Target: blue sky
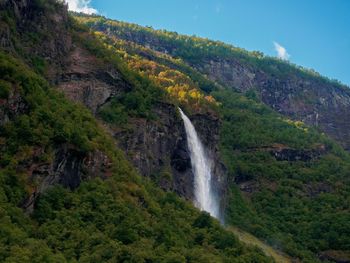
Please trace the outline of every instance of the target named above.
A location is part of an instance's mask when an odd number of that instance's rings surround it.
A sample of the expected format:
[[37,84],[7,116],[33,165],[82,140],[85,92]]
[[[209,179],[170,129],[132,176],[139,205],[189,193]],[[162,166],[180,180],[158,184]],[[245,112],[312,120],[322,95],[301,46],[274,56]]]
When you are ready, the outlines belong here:
[[200,0],[84,0],[68,0],[71,9],[93,12],[93,8],[100,14],[110,18],[150,26],[159,29],[165,29],[184,34],[206,37],[215,40],[219,40],[250,50],[259,50],[268,55],[282,57],[302,66],[313,69],[328,77],[336,79],[350,86],[350,0]]

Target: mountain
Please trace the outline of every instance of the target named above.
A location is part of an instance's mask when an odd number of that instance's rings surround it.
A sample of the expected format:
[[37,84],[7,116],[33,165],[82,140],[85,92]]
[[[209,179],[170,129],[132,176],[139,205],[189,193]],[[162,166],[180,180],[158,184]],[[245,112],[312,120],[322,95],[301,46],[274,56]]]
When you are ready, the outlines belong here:
[[[192,113],[192,119],[200,133],[204,142],[219,158],[215,163],[223,162],[224,178],[218,170],[216,174],[225,187],[221,187],[223,205],[226,215],[226,222],[239,226],[305,262],[316,262],[315,253],[321,259],[337,253],[342,256],[344,251],[348,251],[348,231],[343,232],[346,228],[348,217],[347,206],[339,205],[349,201],[348,155],[339,145],[313,127],[307,126],[299,120],[287,118],[273,108],[262,105],[263,99],[259,89],[265,88],[261,86],[253,89],[248,86],[232,87],[232,83],[223,80],[219,82],[200,68],[209,67],[208,57],[213,57],[217,60],[230,57],[246,66],[232,79],[238,82],[254,61],[260,71],[276,68],[279,73],[281,80],[271,76],[272,80],[288,82],[290,77],[299,78],[311,83],[321,83],[339,91],[348,92],[346,87],[310,72],[279,60],[264,57],[260,54],[251,54],[243,50],[234,48],[224,44],[164,31],[160,31],[98,17],[75,14],[77,20],[90,27],[107,47],[116,51],[128,62],[129,66],[152,79]],[[140,149],[140,145],[154,145],[154,142],[147,142],[147,138],[138,144],[134,140],[124,146],[131,152],[136,152],[135,156],[141,156],[145,151]],[[290,98],[297,97],[302,85],[294,87],[288,94],[282,89],[283,96]],[[196,121],[205,108],[208,120]],[[225,65],[227,72],[236,70],[232,65]],[[134,161],[135,165],[143,172],[145,166]],[[201,99],[195,101],[197,97],[205,98],[206,103],[201,107]],[[198,91],[204,93],[202,97],[190,94]],[[337,242],[329,235],[333,230],[335,234]],[[214,126],[210,116],[217,118]],[[153,152],[150,156],[159,156],[157,152]],[[269,90],[276,88],[271,84]],[[313,96],[304,96],[307,100]],[[304,110],[302,104],[298,110]],[[141,128],[134,129],[139,133]],[[333,100],[341,96],[337,94]],[[224,73],[218,70],[219,75]]]
[[[350,189],[349,185],[350,157],[347,151],[346,113],[333,120],[329,119],[347,111],[348,88],[290,64],[220,43],[110,20],[103,17],[69,13],[66,6],[57,1],[25,0],[1,0],[0,5],[0,188],[0,260],[6,262],[226,262],[274,262],[260,250],[240,242],[231,231],[233,226],[249,232],[275,248],[288,254],[294,262],[348,262],[350,247]],[[220,198],[220,207],[225,227],[205,213],[191,205],[195,198],[194,175],[185,127],[178,110],[179,105],[189,117],[213,163],[213,184]]]
[[265,56],[260,52],[250,52],[221,42],[195,37],[190,37],[162,30],[154,30],[148,27],[142,27],[137,25],[95,17],[84,21],[94,30],[101,31],[110,36],[114,36],[182,59],[189,65],[213,81],[221,84],[228,88],[234,89],[243,92],[255,92],[261,101],[268,105],[276,111],[293,119],[302,121],[307,124],[318,127],[320,131],[324,132],[341,144],[345,149],[349,149],[350,139],[348,131],[350,122],[350,117],[348,116],[350,97],[349,88],[335,80],[330,80],[320,75],[313,70],[306,69],[279,59]]

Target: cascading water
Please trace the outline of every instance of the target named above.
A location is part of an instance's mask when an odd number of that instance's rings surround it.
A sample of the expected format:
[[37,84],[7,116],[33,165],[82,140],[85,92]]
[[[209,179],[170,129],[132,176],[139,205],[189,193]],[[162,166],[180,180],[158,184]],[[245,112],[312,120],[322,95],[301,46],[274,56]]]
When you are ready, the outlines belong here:
[[218,201],[214,193],[212,177],[212,164],[211,160],[207,156],[205,150],[201,142],[193,125],[190,120],[183,112],[179,107],[180,114],[183,120],[187,137],[187,141],[191,159],[192,168],[194,175],[194,183],[195,205],[200,209],[206,211],[211,214],[211,216],[215,217],[219,219],[219,206]]

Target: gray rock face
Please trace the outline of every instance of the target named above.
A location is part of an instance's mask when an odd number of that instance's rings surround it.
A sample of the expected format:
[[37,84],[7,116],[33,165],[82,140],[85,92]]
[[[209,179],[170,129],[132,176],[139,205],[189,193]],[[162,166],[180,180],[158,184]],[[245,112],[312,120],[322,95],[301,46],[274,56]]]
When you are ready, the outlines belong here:
[[10,93],[7,99],[0,99],[0,126],[4,125],[7,122],[11,120],[15,117],[19,115],[24,113],[27,109],[27,105],[24,101],[22,97],[20,95],[18,90],[14,88],[10,91]]
[[[110,173],[110,160],[106,155],[99,151],[87,153],[83,153],[66,144],[60,146],[55,150],[53,162],[47,163],[37,163],[33,160],[29,160],[21,167],[18,168],[29,172],[29,177],[32,182],[36,186],[30,196],[23,201],[22,206],[29,214],[33,211],[36,199],[49,188],[59,184],[72,190],[78,187],[82,180],[98,177],[104,179],[108,177]],[[34,155],[32,159],[36,159]]]
[[187,146],[186,134],[182,120],[178,114],[174,105],[162,103],[157,106],[154,111],[158,119],[153,121],[142,119],[135,119],[130,121],[132,129],[116,132],[114,135],[118,142],[120,147],[125,151],[129,159],[138,169],[143,176],[153,177],[165,190],[172,190],[189,199],[193,198],[193,174],[191,170],[191,162],[189,152]]
[[9,27],[5,24],[1,24],[0,22],[0,48],[5,49],[12,49],[12,45],[11,40],[10,31]]
[[220,82],[244,92],[250,89],[255,89],[258,93],[264,103],[270,106],[278,112],[296,120],[300,120],[309,125],[315,126],[340,143],[345,149],[350,150],[350,133],[348,132],[350,127],[350,115],[346,113],[350,112],[350,90],[339,86],[313,79],[308,80],[292,75],[281,78],[275,77],[265,72],[242,65],[238,62],[233,60],[219,61],[204,61],[198,65],[194,65],[199,70],[206,73],[213,80]]
[[[115,137],[119,142],[120,147],[125,150],[129,158],[144,176],[154,177],[161,187],[167,190],[172,190],[188,199],[193,199],[194,196],[193,189],[194,180],[192,171],[190,155],[187,144],[186,134],[183,122],[174,105],[161,103],[155,108],[155,112],[158,119],[154,121],[149,121],[142,119],[136,119],[132,121],[132,128],[126,131],[120,131],[115,134]],[[191,118],[203,143],[208,151],[215,164],[214,169],[214,177],[217,187],[224,197],[225,191],[226,169],[220,160],[217,148],[219,127],[219,121],[213,117],[206,115],[194,115]]]
[[213,162],[213,169],[214,187],[216,193],[219,197],[221,201],[222,208],[224,208],[226,200],[225,200],[227,188],[227,170],[220,158],[220,154],[218,146],[219,144],[220,120],[215,116],[208,114],[197,114],[193,116],[192,115],[191,120],[196,128],[202,142],[206,146],[207,153]]
[[60,73],[56,75],[55,83],[57,84],[57,88],[65,93],[67,97],[76,102],[82,103],[90,109],[96,115],[98,108],[104,104],[110,98],[131,89],[131,85],[126,82],[118,71],[110,65],[106,65],[104,64],[86,50],[80,47],[75,47],[67,55],[66,64]]
[[301,161],[305,162],[313,160],[321,156],[325,151],[326,150],[304,150],[296,149],[284,148],[286,149],[275,150],[271,150],[270,153],[279,161],[287,161],[292,162],[297,161]]
[[249,67],[232,59],[230,60],[217,60],[205,61],[193,66],[203,73],[207,74],[210,79],[222,83],[227,86],[235,88],[243,92],[252,89],[256,90],[262,101],[278,112],[293,119],[302,121],[309,125],[315,126],[340,143],[345,149],[350,150],[350,133],[348,132],[350,127],[350,115],[346,113],[350,112],[350,90],[334,85],[313,79],[307,80],[292,75],[281,78],[275,77],[263,71]]

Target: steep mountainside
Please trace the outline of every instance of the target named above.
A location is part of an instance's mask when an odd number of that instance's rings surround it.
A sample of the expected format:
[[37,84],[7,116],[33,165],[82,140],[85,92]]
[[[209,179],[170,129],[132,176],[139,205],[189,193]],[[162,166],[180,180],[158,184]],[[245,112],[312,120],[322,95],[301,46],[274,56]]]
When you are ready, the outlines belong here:
[[[214,147],[220,159],[224,160],[227,168],[223,167],[222,171],[227,171],[227,176],[221,177],[226,187],[222,201],[225,207],[226,221],[247,230],[264,239],[271,244],[306,262],[328,259],[339,260],[348,257],[349,240],[347,228],[349,216],[348,209],[349,194],[349,156],[338,146],[326,137],[320,134],[313,128],[307,127],[303,123],[285,118],[259,103],[261,99],[258,92],[250,90],[242,94],[234,91],[230,85],[211,81],[209,75],[203,75],[189,62],[162,49],[164,38],[168,45],[176,46],[177,53],[207,57],[197,49],[201,40],[181,36],[177,38],[185,38],[190,44],[184,46],[169,37],[167,32],[155,32],[150,29],[133,26],[135,37],[142,37],[145,31],[152,35],[159,33],[159,46],[130,41],[125,41],[124,33],[130,31],[130,25],[117,22],[98,17],[88,17],[79,15],[76,19],[94,29],[100,27],[104,30],[95,34],[107,47],[118,54],[133,68],[150,79],[169,94],[170,98],[176,100],[193,114],[192,118],[195,122],[196,110],[208,116],[217,116],[218,120],[217,125],[219,132],[207,133],[201,127],[209,126],[211,131],[216,131],[208,120],[197,123],[197,127],[207,145],[220,143]],[[317,80],[323,83],[330,83],[329,81],[278,61],[273,62],[275,67],[286,67],[280,73],[311,81]],[[135,146],[130,148],[134,154],[139,155],[143,153]],[[332,238],[331,232],[336,233],[336,241]],[[113,31],[115,24],[120,26]],[[261,71],[265,65],[260,65]]]
[[114,21],[113,22],[98,18],[85,22],[94,29],[125,40],[133,42],[184,60],[195,69],[204,74],[210,79],[223,85],[243,92],[252,91],[256,92],[261,100],[275,110],[295,120],[299,120],[317,127],[343,145],[345,149],[350,150],[350,135],[348,131],[350,127],[350,118],[348,114],[350,107],[350,93],[349,88],[334,81],[330,81],[311,70],[307,70],[277,59],[266,57],[259,52],[249,52],[223,43],[195,37],[189,37],[170,32],[141,27],[136,25]]
[[[76,26],[69,17],[65,6],[54,1],[9,0],[0,2],[1,27],[3,47],[0,52],[0,197],[0,262],[7,262],[273,262],[256,249],[242,245],[231,233],[226,231],[206,213],[199,212],[189,203],[170,192],[162,191],[147,179],[141,177],[127,160],[112,138],[86,107],[67,100],[63,94],[55,90],[55,83],[67,85],[67,74],[72,72],[71,81],[84,93],[88,87],[102,87],[104,91],[110,89],[113,94],[128,91],[137,96],[137,90],[142,86],[149,95],[155,95],[141,76],[124,69],[120,60],[106,59],[103,55],[109,53],[84,30]],[[77,73],[72,64],[82,66],[76,60],[77,48],[85,59],[96,63]],[[153,104],[140,95],[146,107]]]
[[[214,164],[212,174],[221,198],[221,208],[226,224],[242,228],[290,255],[294,262],[348,262],[350,257],[350,181],[350,156],[343,148],[327,136],[295,119],[305,119],[309,109],[318,113],[317,121],[336,113],[330,106],[346,112],[347,91],[345,87],[273,59],[263,58],[223,44],[108,20],[100,17],[68,14],[67,7],[53,0],[0,0],[0,261],[9,262],[261,262],[273,262],[257,249],[242,244],[207,214],[193,208],[194,179],[184,126],[177,108],[181,107],[191,119]],[[279,105],[294,105],[295,112],[287,114],[292,120],[275,111],[276,107],[266,99],[271,97]],[[319,105],[314,100],[322,101],[324,94],[315,92],[316,83],[325,88],[336,92]],[[332,122],[337,133],[328,133],[344,145],[348,143],[336,123]],[[300,93],[299,81],[305,82],[309,93]],[[291,91],[272,94],[280,84]],[[327,121],[321,121],[318,126],[326,132]],[[274,107],[266,107],[260,100]],[[300,110],[300,116],[293,114]]]

